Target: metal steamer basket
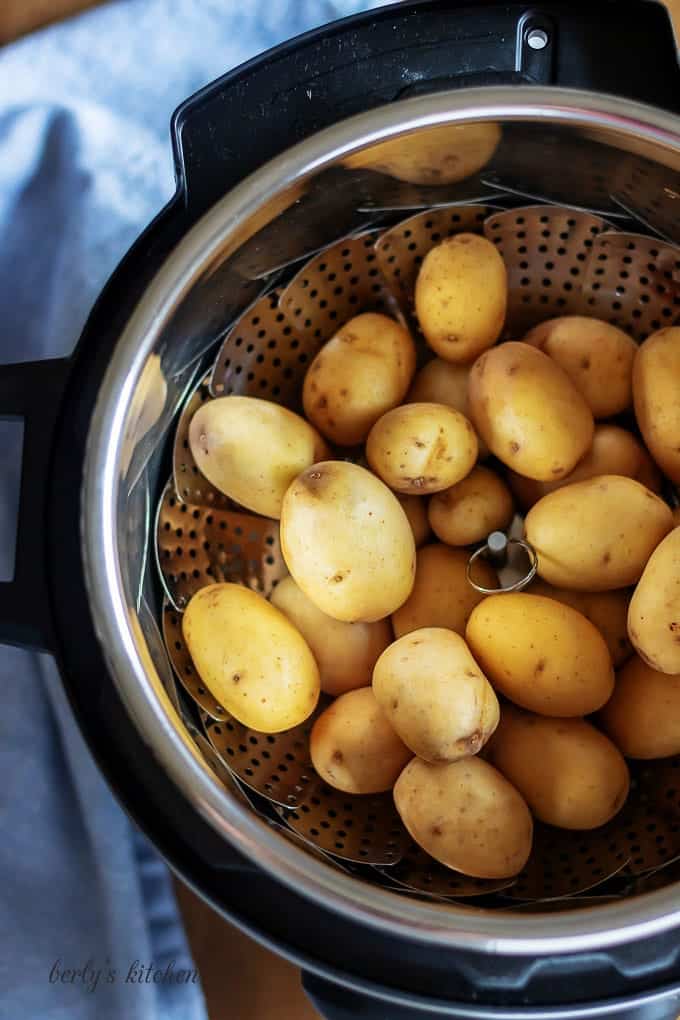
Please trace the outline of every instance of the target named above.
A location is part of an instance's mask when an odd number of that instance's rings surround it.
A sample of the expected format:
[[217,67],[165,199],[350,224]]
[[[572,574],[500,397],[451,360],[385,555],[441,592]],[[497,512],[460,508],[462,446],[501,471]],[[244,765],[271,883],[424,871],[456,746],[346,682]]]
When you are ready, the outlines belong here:
[[[139,241],[104,292],[72,362],[5,369],[1,409],[26,417],[25,468],[15,582],[0,587],[1,636],[55,650],[81,726],[115,790],[176,869],[225,915],[301,964],[310,994],[328,1018],[448,1016],[675,1016],[680,1010],[680,758],[634,767],[632,792],[621,814],[601,830],[575,834],[538,826],[531,861],[517,879],[499,882],[470,879],[441,867],[411,843],[388,796],[352,798],[323,786],[309,763],[307,725],[268,737],[242,727],[203,687],[181,638],[181,615],[192,593],[213,580],[237,580],[267,595],[285,573],[276,524],[233,505],[199,474],[187,444],[188,421],[200,403],[230,392],[260,396],[299,410],[302,380],[310,359],[342,322],[362,310],[380,308],[416,329],[411,298],[419,264],[433,244],[461,230],[482,233],[498,246],[507,266],[510,290],[505,336],[519,338],[529,326],[557,314],[591,314],[617,324],[638,340],[680,317],[680,119],[668,112],[614,96],[516,83],[512,85],[426,89],[346,118],[338,106],[320,127],[224,192],[223,181],[198,188],[207,167],[196,155],[199,135],[186,110],[176,118],[180,196]],[[436,128],[484,122],[500,126],[500,143],[485,164],[460,181],[441,183],[422,165],[426,134]],[[461,11],[426,3],[404,5],[345,25],[343,39],[374,26],[417,34]],[[521,51],[538,28],[546,35],[534,72],[540,80],[544,49],[556,60],[554,17],[509,6]],[[379,165],[384,143],[396,139],[425,173],[419,181],[400,181]],[[309,36],[279,56],[294,60],[318,39]],[[205,113],[216,94],[210,90],[189,109]],[[519,81],[532,81],[532,65],[520,63]]]

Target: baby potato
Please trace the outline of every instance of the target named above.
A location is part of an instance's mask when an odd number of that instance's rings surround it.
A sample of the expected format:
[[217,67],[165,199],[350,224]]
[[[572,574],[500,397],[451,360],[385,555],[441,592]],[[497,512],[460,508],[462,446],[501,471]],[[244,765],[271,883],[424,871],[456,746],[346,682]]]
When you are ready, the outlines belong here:
[[[468,384],[471,365],[454,363],[435,357],[424,365],[416,375],[406,397],[406,403],[415,403],[430,402],[448,405],[470,419],[468,404]],[[479,449],[478,456],[480,460],[489,456],[489,450],[477,436]]]
[[521,506],[527,509],[549,492],[573,483],[604,474],[621,475],[639,480],[639,475],[643,470],[646,453],[640,443],[630,432],[617,426],[608,424],[595,425],[592,446],[571,472],[563,478],[553,481],[538,481],[527,478],[513,471],[508,471],[508,480],[511,488]]
[[434,495],[430,501],[428,511],[429,521],[433,531],[440,540],[454,546],[468,545],[484,540],[493,530],[506,530],[514,516],[514,507],[511,493],[502,480],[492,470],[477,465],[466,478],[447,489]]
[[394,787],[394,798],[396,809],[413,840],[435,859],[451,869],[474,877],[495,879],[515,876],[522,870],[531,852],[533,833],[533,822],[527,805],[518,791],[491,765],[478,757],[469,757],[454,763],[430,764],[415,758],[404,769]]
[[413,532],[415,544],[417,548],[424,544],[430,535],[430,528],[427,513],[427,504],[421,497],[410,495],[397,495],[397,498],[405,513],[411,526]]
[[614,693],[600,714],[600,720],[605,730],[623,754],[635,759],[654,759],[674,756],[680,753],[680,675],[671,676],[654,669],[636,655],[618,673]]
[[276,733],[299,725],[313,712],[319,697],[319,672],[313,654],[302,636],[283,614],[259,594],[239,584],[219,583],[200,589],[191,599],[182,617],[182,632],[193,663],[202,682],[220,704],[245,726],[264,733]]
[[672,513],[664,501],[633,479],[615,475],[603,475],[567,486],[541,498],[531,509],[525,518],[525,535],[538,557],[538,574],[554,586],[584,591],[604,591],[636,584],[651,553],[672,527]]
[[393,727],[407,746],[421,758],[431,762],[452,761],[478,752],[496,728],[499,716],[499,705],[493,689],[475,661],[461,636],[449,630],[430,627],[412,632],[394,642],[379,658],[374,670],[373,688],[376,698]]
[[495,245],[480,235],[462,233],[447,238],[428,252],[419,271],[415,287],[415,309],[420,326],[429,346],[443,359],[459,363],[469,361],[495,343],[501,332],[505,319],[507,300],[507,274],[503,260]]
[[509,705],[504,706],[500,725],[489,746],[489,759],[523,796],[535,817],[548,824],[570,830],[589,830],[604,824],[618,812],[626,800],[630,780],[627,766],[618,749],[606,736],[582,719],[547,718],[521,711]]
[[443,404],[429,403],[404,404],[384,414],[372,428],[367,439],[366,454],[369,465],[390,488],[402,494],[416,492],[423,494],[437,492],[459,481],[469,473],[477,460],[478,449],[476,436],[468,420],[459,412]]
[[391,626],[388,620],[381,620],[369,623],[347,623],[336,620],[322,612],[298,586],[292,577],[288,576],[279,582],[270,598],[271,603],[285,615],[307,641],[319,668],[321,689],[325,693],[336,696],[370,684],[374,666],[379,656],[393,639]]
[[628,616],[628,630],[631,642],[642,659],[654,669],[667,674],[680,674],[680,527],[675,527],[660,543],[652,553],[631,598]]
[[599,631],[578,611],[552,599],[522,592],[489,596],[472,611],[465,631],[468,646],[495,688],[516,704],[543,715],[567,717],[586,715],[599,709],[611,695],[614,683],[614,674],[607,646]]
[[287,491],[283,503],[280,531],[282,552],[289,571],[306,596],[326,615],[347,622],[372,622],[388,616],[406,601],[413,586],[415,570],[415,543],[408,519],[393,493],[377,478],[363,467],[342,461],[328,461],[317,464],[300,474]]
[[528,593],[552,598],[577,610],[596,627],[606,642],[614,667],[618,668],[631,656],[633,649],[628,637],[627,622],[630,591],[626,589],[598,592],[584,592],[554,587],[540,578],[536,578],[528,589]]
[[416,365],[415,345],[407,330],[388,316],[375,313],[363,313],[351,319],[324,345],[310,364],[303,383],[303,403],[306,416],[328,439],[340,446],[350,446],[363,442],[374,423],[387,411],[401,403],[409,387]]
[[471,365],[452,363],[435,356],[419,370],[414,378],[406,398],[406,403],[435,403],[448,405],[468,417],[468,383]]
[[593,417],[589,407],[564,371],[544,353],[524,343],[508,342],[486,352],[475,363],[470,374],[469,399],[473,424],[492,452],[504,463],[522,475],[541,481],[553,481],[567,475],[591,446],[594,429]]
[[626,410],[632,404],[632,369],[637,346],[632,338],[616,327],[596,318],[575,315],[555,318],[537,325],[525,336],[524,341],[544,352],[563,368],[577,389],[584,397],[596,419],[611,417]]
[[310,752],[312,764],[322,780],[334,788],[350,794],[372,794],[390,790],[412,754],[395,732],[369,686],[347,692],[335,700],[315,721],[310,736]]
[[271,518],[279,519],[284,493],[293,480],[304,468],[328,456],[329,451],[323,439],[304,419],[276,403],[251,397],[233,395],[205,402],[193,416],[189,429],[189,447],[199,470],[216,488],[249,510]]
[[386,174],[403,182],[431,186],[456,183],[477,172],[486,164],[493,154],[501,137],[501,129],[497,123],[488,122],[459,125],[439,125],[424,129],[415,134],[407,135],[377,143],[364,150],[346,157],[343,162],[345,166],[365,168]]
[[633,390],[635,413],[639,427],[650,453],[665,475],[674,482],[680,484],[680,402],[677,397],[680,390],[680,327],[669,327],[658,331],[647,338],[637,350],[633,368]]
[[[415,581],[411,593],[402,606],[392,614],[392,624],[396,638],[424,627],[444,627],[463,635],[468,618],[473,609],[484,597],[471,586],[466,575],[469,555],[467,551],[452,548],[439,543],[423,546],[417,553]],[[496,573],[487,561],[480,559],[475,564],[475,580],[484,587],[491,588],[499,587]]]

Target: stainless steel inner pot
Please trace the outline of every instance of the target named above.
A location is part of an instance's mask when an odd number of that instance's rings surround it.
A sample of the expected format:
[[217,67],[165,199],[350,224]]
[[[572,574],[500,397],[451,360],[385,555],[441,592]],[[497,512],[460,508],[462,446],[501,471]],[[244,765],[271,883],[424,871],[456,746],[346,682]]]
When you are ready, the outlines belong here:
[[[120,338],[102,386],[90,433],[83,485],[83,542],[90,597],[99,635],[112,675],[135,725],[179,789],[218,833],[272,875],[309,897],[370,926],[427,943],[512,954],[568,952],[608,946],[662,931],[680,922],[680,885],[671,881],[661,889],[612,903],[551,913],[513,913],[465,905],[419,901],[359,879],[310,854],[255,815],[237,791],[217,778],[192,736],[172,695],[172,672],[158,629],[161,611],[151,569],[152,510],[164,481],[160,470],[182,404],[203,375],[230,323],[293,265],[349,233],[382,222],[398,209],[402,220],[417,209],[439,205],[547,201],[588,211],[678,244],[680,227],[676,204],[680,198],[680,119],[657,110],[614,98],[572,91],[534,88],[460,90],[406,100],[345,121],[314,136],[267,164],[222,199],[183,239],[152,282]],[[417,158],[424,131],[434,126],[472,123],[493,120],[503,129],[500,147],[483,170],[456,184],[406,184],[370,167],[372,147],[394,138]]]

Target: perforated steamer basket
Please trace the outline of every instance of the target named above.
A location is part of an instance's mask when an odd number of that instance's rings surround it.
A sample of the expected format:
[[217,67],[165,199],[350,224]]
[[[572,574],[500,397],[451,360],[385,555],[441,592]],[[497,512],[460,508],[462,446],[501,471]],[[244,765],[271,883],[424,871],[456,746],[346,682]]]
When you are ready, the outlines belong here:
[[[56,650],[83,731],[127,806],[182,875],[225,914],[305,967],[308,986],[327,1017],[510,1016],[674,1015],[680,972],[677,957],[680,899],[673,860],[677,837],[672,761],[651,777],[641,771],[630,803],[654,811],[653,820],[589,847],[579,863],[546,830],[538,839],[542,862],[554,860],[553,876],[527,875],[521,888],[474,889],[448,884],[395,833],[381,829],[383,859],[362,864],[360,846],[376,847],[375,832],[365,831],[351,855],[326,804],[327,830],[291,816],[307,795],[281,766],[300,765],[298,748],[276,737],[276,760],[256,735],[236,734],[184,660],[177,618],[193,585],[221,571],[267,592],[280,568],[275,527],[229,505],[195,475],[182,447],[188,407],[222,392],[250,387],[295,407],[306,360],[342,317],[375,302],[410,320],[409,289],[422,249],[461,225],[483,231],[499,246],[510,269],[512,331],[562,311],[580,311],[619,321],[638,338],[677,315],[680,122],[674,115],[633,102],[585,92],[514,86],[419,94],[344,120],[339,105],[334,124],[284,152],[239,183],[196,222],[200,181],[203,197],[225,190],[220,179],[206,184],[211,160],[189,158],[197,133],[182,142],[184,189],[123,264],[99,302],[74,362],[6,371],[0,391],[4,408],[26,416],[26,473],[17,559],[18,583],[0,588],[2,635]],[[393,137],[417,155],[424,132],[435,125],[498,123],[501,143],[481,171],[454,185],[406,184],[371,166],[371,148]],[[594,880],[574,892],[569,875],[586,867]],[[435,12],[438,31],[451,13],[446,4]],[[365,812],[361,825],[376,827],[377,812]]]
[[[518,90],[511,94],[490,90],[422,97],[345,122],[286,153],[239,186],[184,238],[150,286],[119,341],[97,404],[85,476],[83,531],[90,587],[101,638],[126,705],[167,771],[220,835],[280,881],[331,911],[380,933],[434,946],[517,955],[599,950],[673,928],[678,921],[678,897],[671,865],[660,889],[639,893],[615,887],[583,905],[562,901],[554,912],[512,912],[513,900],[492,906],[409,898],[365,871],[350,873],[286,838],[218,782],[162,688],[167,665],[149,658],[149,638],[137,609],[143,585],[139,549],[148,539],[134,505],[140,488],[155,467],[151,493],[157,491],[163,444],[172,441],[177,412],[193,379],[201,379],[227,335],[212,378],[213,392],[252,392],[295,405],[306,361],[333,329],[335,318],[319,318],[320,289],[343,285],[341,318],[371,303],[371,286],[353,302],[356,290],[372,279],[390,285],[390,259],[401,243],[407,253],[460,226],[484,230],[500,246],[511,272],[510,334],[560,311],[591,312],[621,323],[638,337],[678,317],[678,253],[650,227],[674,239],[673,216],[679,155],[675,120],[655,111],[593,96]],[[404,146],[418,146],[418,133],[432,126],[491,120],[502,125],[502,143],[476,185],[478,203],[455,206],[455,187],[434,189],[415,198],[408,186],[399,211],[399,185],[390,180],[389,214],[378,214],[372,173],[341,168],[347,156],[390,137],[400,136]],[[228,510],[191,469],[181,425],[174,466],[176,483],[162,498],[159,534],[181,559],[194,538],[201,555],[203,515],[254,534],[235,538],[234,561],[225,553],[223,577],[260,572],[254,587],[270,587],[276,526]],[[313,255],[306,234],[304,198],[332,180],[329,203],[350,202],[354,210],[364,208],[370,231]],[[205,565],[182,571],[177,563],[164,574],[178,605],[169,615],[177,637],[177,615]],[[283,247],[303,261],[281,269],[279,253],[257,239],[277,237],[268,210],[276,214]],[[219,725],[220,710],[202,693],[208,736]],[[248,312],[231,332],[241,280]],[[183,522],[179,495],[189,502],[194,529]],[[159,419],[159,372],[169,393]],[[446,207],[418,214],[413,206],[442,203]],[[636,212],[632,221],[616,198],[626,187],[626,209]],[[253,285],[270,291],[253,306]],[[366,276],[365,258],[385,274]],[[402,289],[402,311],[408,315],[408,281]],[[645,173],[649,191],[629,184]],[[568,167],[569,195],[565,195],[561,167]],[[294,196],[294,204],[281,213],[284,194]],[[139,386],[151,378],[149,393],[140,397]],[[213,747],[225,754],[227,747],[213,736]],[[318,220],[309,227],[318,241]],[[633,842],[650,838],[635,831]],[[606,844],[599,848],[608,868]],[[320,848],[333,853],[333,841]]]

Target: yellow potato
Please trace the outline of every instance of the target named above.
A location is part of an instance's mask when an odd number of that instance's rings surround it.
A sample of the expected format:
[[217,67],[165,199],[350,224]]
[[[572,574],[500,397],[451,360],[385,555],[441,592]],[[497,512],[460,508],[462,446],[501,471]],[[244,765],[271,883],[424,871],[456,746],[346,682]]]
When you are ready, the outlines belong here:
[[287,567],[300,588],[320,610],[335,619],[350,622],[371,622],[388,616],[404,603],[412,590],[415,571],[415,545],[410,523],[395,496],[379,479],[363,468],[348,462],[330,461],[320,463],[301,473],[285,494],[280,529],[282,551]]
[[504,324],[507,300],[507,276],[505,266],[497,248],[485,238],[476,234],[462,233],[448,238],[430,250],[422,263],[415,285],[415,309],[420,326],[429,345],[440,357],[453,362],[469,362],[498,339]]
[[[454,363],[435,356],[416,375],[406,397],[406,403],[434,402],[447,405],[460,412],[470,419],[468,403],[468,384],[471,365]],[[489,450],[477,436],[479,449],[478,456],[480,460],[489,456]]]
[[618,668],[629,658],[633,651],[628,635],[627,627],[628,607],[630,600],[630,591],[626,589],[598,592],[584,592],[554,587],[540,578],[536,578],[528,589],[528,593],[552,598],[577,610],[596,627],[606,642],[614,667]]
[[533,823],[528,807],[519,792],[491,765],[479,758],[472,757],[454,763],[431,764],[415,759],[406,766],[394,787],[395,806],[406,828],[415,842],[434,858],[449,868],[470,876],[496,879],[514,876],[522,870],[531,852],[533,833]]
[[633,389],[635,413],[639,427],[650,453],[663,472],[674,482],[680,484],[680,402],[677,397],[680,392],[680,327],[671,327],[658,331],[647,338],[637,351],[633,369]]
[[[444,627],[463,635],[469,615],[484,597],[471,586],[466,575],[469,553],[437,543],[422,547],[417,553],[415,581],[410,595],[400,608],[393,613],[392,620],[395,636],[400,637],[412,631],[425,627]],[[481,559],[474,566],[474,577],[476,582],[487,588],[498,588],[498,580],[495,572],[489,563]]]
[[366,454],[370,467],[392,489],[402,494],[415,492],[426,494],[440,491],[462,479],[470,472],[476,461],[478,449],[476,435],[467,418],[459,412],[443,404],[429,403],[416,403],[399,406],[383,415],[372,428],[367,439]]
[[466,478],[447,489],[434,495],[429,503],[428,516],[432,529],[440,540],[454,546],[468,545],[484,540],[493,530],[505,530],[513,519],[514,509],[512,496],[507,486],[495,473],[484,467],[476,466]]
[[600,714],[601,724],[622,753],[631,758],[650,759],[674,756],[680,753],[680,675],[671,676],[657,671],[642,661],[638,656],[634,656],[618,673],[614,693]]
[[182,617],[182,633],[196,670],[206,688],[227,711],[246,726],[261,732],[274,733],[289,729],[302,723],[316,707],[320,689],[318,668],[310,649],[302,636],[283,614],[254,591],[237,584],[219,583],[200,589],[191,599]]
[[374,670],[373,689],[377,700],[395,730],[407,746],[421,758],[431,762],[452,761],[478,752],[493,732],[498,722],[499,706],[493,689],[475,661],[461,636],[449,630],[431,627],[415,631],[395,641],[379,658]]
[[532,507],[525,519],[525,535],[538,555],[538,572],[543,579],[556,586],[584,591],[604,591],[636,584],[652,551],[672,528],[671,509],[657,496],[633,479],[615,475],[603,475],[592,479],[572,484],[545,496]]
[[262,515],[279,519],[285,491],[296,476],[307,467],[328,456],[328,448],[317,431],[301,417],[273,402],[245,396],[226,396],[204,403],[194,415],[189,427],[189,443],[192,454],[201,473],[219,490],[246,508]]
[[456,183],[479,171],[491,158],[501,137],[501,129],[495,122],[459,125],[439,125],[372,145],[368,148],[344,158],[344,165],[353,168],[366,168],[389,175],[403,182],[431,186]]
[[434,357],[419,370],[414,378],[406,398],[406,403],[417,403],[430,402],[448,405],[468,417],[468,384],[470,369],[470,364],[458,364],[446,361],[438,357]]
[[519,473],[541,481],[555,480],[567,475],[591,446],[594,428],[592,412],[564,371],[549,357],[526,343],[508,342],[486,352],[475,362],[470,375],[469,398],[473,424],[490,449],[500,460]]
[[336,789],[352,794],[371,794],[390,790],[412,754],[395,732],[377,701],[370,686],[347,692],[335,700],[315,721],[310,737],[310,752],[312,764],[322,780]]
[[637,346],[631,337],[616,327],[598,319],[584,316],[564,316],[549,320],[535,327],[524,337],[525,341],[541,350],[552,358],[562,367],[586,401],[596,419],[609,417],[620,413],[630,407],[632,400],[632,368]]
[[621,475],[639,480],[639,476],[644,470],[646,453],[640,443],[630,432],[615,425],[603,424],[595,426],[592,446],[571,472],[563,478],[555,481],[538,481],[527,478],[513,471],[508,471],[508,480],[511,488],[521,506],[527,509],[549,492],[573,483],[604,474]]
[[406,495],[397,495],[397,498],[405,513],[411,526],[413,532],[415,544],[417,548],[424,544],[430,535],[430,528],[427,513],[427,504],[425,500],[418,496]]
[[401,403],[409,387],[415,368],[415,347],[408,330],[387,316],[375,313],[363,313],[349,320],[320,350],[310,365],[303,383],[303,403],[306,416],[328,439],[341,446],[350,446],[364,441],[374,423],[387,411]]
[[336,620],[321,611],[298,586],[292,577],[288,576],[281,581],[274,590],[270,600],[291,622],[299,631],[307,642],[319,667],[321,690],[330,695],[337,696],[356,688],[365,687],[370,684],[374,666],[379,656],[393,639],[391,626],[387,619],[368,623],[347,623]]
[[632,596],[628,614],[628,629],[631,642],[642,659],[655,669],[667,674],[680,674],[680,527],[675,527],[660,543],[652,553]]
[[470,649],[496,689],[516,704],[544,715],[569,717],[586,715],[599,709],[610,698],[614,683],[614,673],[607,645],[598,630],[580,613],[569,606],[542,596],[524,593],[490,595],[474,609],[469,618],[465,636]]
[[593,726],[582,719],[547,718],[518,710],[509,705],[503,707],[501,722],[489,748],[489,759],[524,797],[536,818],[550,825],[573,830],[589,830],[604,824],[618,812],[625,802],[629,788],[629,774],[625,761],[613,743]]

